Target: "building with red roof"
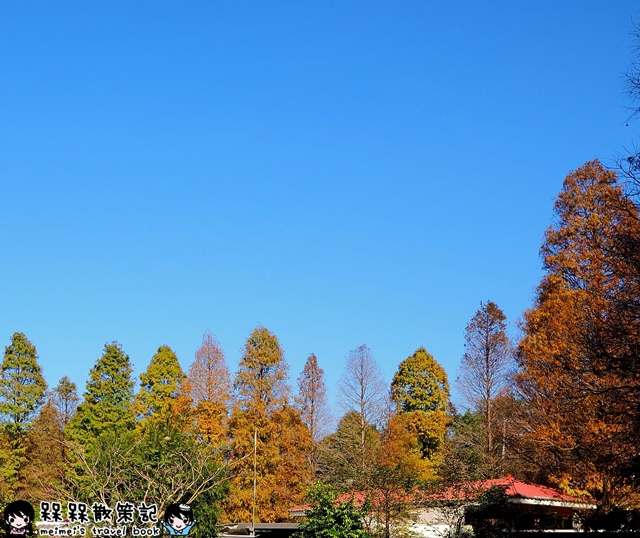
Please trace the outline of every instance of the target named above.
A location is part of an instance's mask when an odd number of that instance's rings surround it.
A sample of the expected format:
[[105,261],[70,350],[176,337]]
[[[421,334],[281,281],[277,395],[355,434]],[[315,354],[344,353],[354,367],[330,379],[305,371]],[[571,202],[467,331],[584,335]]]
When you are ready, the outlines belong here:
[[[481,494],[493,488],[499,488],[504,492],[509,502],[525,517],[519,518],[534,528],[539,518],[549,518],[554,521],[556,529],[572,529],[576,527],[576,513],[596,509],[596,504],[593,499],[575,497],[553,488],[516,479],[512,475],[502,478],[456,484],[435,495],[424,496],[416,492],[414,503],[412,531],[416,536],[429,537],[443,536],[454,527],[463,525],[467,506],[473,505]],[[366,498],[375,505],[376,499],[375,491],[366,495],[360,491],[355,493],[341,496],[337,502],[353,501],[356,506],[361,506]],[[290,509],[289,514],[295,518],[304,516],[309,507],[304,505]]]
[[576,497],[553,488],[520,480],[510,475],[508,477],[457,484],[448,488],[432,498],[443,505],[466,506],[474,504],[478,497],[492,488],[498,488],[503,491],[507,498],[508,502],[514,506],[519,514],[520,525],[525,525],[525,528],[536,528],[541,520],[554,521],[554,529],[575,529],[578,524],[575,517],[577,513],[596,509],[597,505],[593,499]]
[[436,497],[446,500],[458,500],[473,499],[483,492],[493,487],[502,488],[511,503],[535,506],[543,506],[555,508],[562,512],[580,510],[592,510],[596,508],[595,500],[588,498],[580,498],[566,494],[556,489],[515,479],[511,474],[508,477],[488,480],[457,484],[449,488]]

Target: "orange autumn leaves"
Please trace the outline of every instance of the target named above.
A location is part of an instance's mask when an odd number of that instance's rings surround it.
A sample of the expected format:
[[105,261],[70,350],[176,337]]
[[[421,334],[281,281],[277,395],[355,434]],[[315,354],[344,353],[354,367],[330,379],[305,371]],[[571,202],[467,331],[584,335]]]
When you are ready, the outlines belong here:
[[522,420],[528,449],[540,459],[545,458],[548,471],[559,481],[571,476],[571,482],[579,489],[598,483],[599,493],[606,502],[612,502],[616,490],[624,487],[637,450],[636,414],[640,393],[637,365],[638,353],[638,313],[633,307],[639,296],[637,269],[629,255],[629,242],[638,245],[640,230],[637,208],[624,194],[615,174],[595,160],[568,175],[555,205],[555,223],[547,230],[541,251],[546,272],[538,288],[535,306],[525,313],[523,325],[524,335],[518,350],[520,367],[519,388],[527,404]]

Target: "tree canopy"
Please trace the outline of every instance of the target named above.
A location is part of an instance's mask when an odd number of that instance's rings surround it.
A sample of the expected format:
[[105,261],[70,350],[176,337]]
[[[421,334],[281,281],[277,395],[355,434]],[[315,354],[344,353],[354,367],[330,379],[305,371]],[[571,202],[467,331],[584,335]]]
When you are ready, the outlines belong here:
[[324,371],[319,365],[315,354],[310,354],[298,379],[298,393],[294,398],[295,406],[299,413],[301,419],[307,427],[313,444],[309,460],[311,474],[315,477],[318,471],[318,454],[317,445],[327,429],[330,416],[328,407],[326,386],[324,380]]
[[391,395],[398,408],[399,412],[405,413],[415,411],[427,412],[446,411],[449,403],[449,387],[447,374],[444,369],[424,347],[420,347],[409,357],[401,362],[391,384]]
[[83,401],[78,407],[74,416],[68,425],[67,429],[72,438],[84,440],[97,437],[104,432],[116,432],[134,428],[134,416],[132,404],[134,383],[131,378],[132,368],[129,357],[117,342],[109,344],[105,344],[102,356],[96,362],[94,367],[90,370]]
[[264,327],[257,327],[248,337],[234,382],[235,398],[229,423],[231,438],[231,456],[233,460],[231,490],[226,505],[226,513],[230,520],[240,521],[252,519],[254,476],[257,481],[257,494],[255,506],[257,517],[264,521],[283,521],[288,515],[287,506],[301,500],[305,488],[309,481],[308,468],[304,461],[311,449],[311,440],[308,429],[289,402],[288,367],[277,337]]
[[[391,384],[391,397],[396,406],[397,416],[393,421],[401,425],[414,437],[417,442],[407,455],[420,464],[419,475],[424,479],[434,479],[442,459],[442,446],[450,420],[450,409],[448,377],[444,369],[422,346],[405,360],[401,362]],[[414,458],[417,452],[419,459]]]
[[0,472],[3,480],[0,484],[0,496],[10,496],[24,488],[24,467],[28,460],[28,434],[39,409],[43,402],[47,386],[38,363],[36,348],[23,333],[15,332],[11,338],[11,342],[5,349],[3,360],[0,366],[0,418],[3,426],[0,430]]
[[10,344],[5,349],[3,360],[0,366],[0,417],[16,431],[24,431],[29,422],[34,418],[40,406],[43,402],[47,386],[38,362],[36,348],[23,333],[16,332],[12,335]]
[[225,361],[225,355],[218,341],[211,332],[206,332],[203,336],[202,343],[195,354],[195,359],[189,368],[186,380],[183,386],[184,394],[189,400],[192,407],[190,411],[195,419],[196,430],[201,437],[214,444],[222,443],[226,436],[227,423],[231,394],[231,385],[229,371]]
[[555,479],[567,481],[578,489],[586,489],[602,497],[606,504],[611,502],[614,489],[618,491],[634,475],[628,471],[637,464],[637,412],[640,395],[640,377],[636,368],[639,344],[638,315],[627,307],[638,299],[638,284],[628,277],[633,274],[625,246],[630,238],[640,238],[637,209],[625,196],[614,172],[608,171],[597,161],[591,161],[568,175],[555,205],[555,223],[547,230],[541,252],[544,259],[545,274],[538,288],[535,306],[525,313],[523,326],[524,336],[518,348],[519,388],[527,404],[523,409],[525,438]]
[[[513,348],[506,331],[506,317],[501,309],[492,300],[480,306],[465,329],[465,352],[460,363],[460,372],[457,383],[461,393],[473,411],[481,414],[483,418],[483,448],[482,455],[485,478],[495,478],[500,472],[494,439],[498,420],[495,403],[499,397],[507,395],[511,390],[514,369],[513,358]],[[503,422],[507,418],[502,416]]]
[[366,510],[355,506],[353,500],[339,500],[337,495],[331,486],[320,483],[316,483],[306,496],[310,506],[306,514],[306,518],[295,535],[296,538],[366,538],[370,536],[365,529],[363,521],[366,514]]
[[168,418],[171,413],[179,392],[181,385],[186,377],[179,363],[177,356],[169,346],[164,345],[159,347],[148,366],[146,371],[140,374],[140,388],[134,399],[134,409],[137,416],[142,419],[153,417],[160,420]]

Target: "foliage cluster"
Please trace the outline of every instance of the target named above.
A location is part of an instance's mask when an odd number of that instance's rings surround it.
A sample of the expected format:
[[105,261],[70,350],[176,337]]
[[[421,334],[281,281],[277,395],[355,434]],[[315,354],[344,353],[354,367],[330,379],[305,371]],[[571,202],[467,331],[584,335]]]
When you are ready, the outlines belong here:
[[[389,536],[392,526],[408,519],[409,507],[405,493],[421,481],[437,477],[450,413],[447,376],[441,366],[422,347],[404,361],[395,382],[392,400],[386,398],[388,391],[369,349],[364,345],[350,352],[342,381],[344,414],[334,432],[329,431],[324,372],[312,353],[298,381],[298,392],[292,398],[287,365],[278,338],[264,327],[258,327],[249,335],[233,382],[219,344],[210,332],[204,338],[186,375],[170,346],[161,345],[140,377],[138,392],[134,391],[131,360],[116,341],[107,345],[91,370],[81,399],[74,384],[66,377],[49,393],[40,370],[34,346],[18,332],[5,352],[0,399],[3,428],[0,437],[0,469],[3,473],[2,499],[101,501],[108,505],[137,498],[155,502],[161,512],[169,502],[192,503],[207,512],[206,520],[199,519],[199,528],[212,527],[221,518],[231,521],[248,520],[279,521],[289,519],[288,508],[302,501],[306,490],[318,479],[324,479],[336,492],[357,491],[375,505],[368,517],[354,516],[366,530]],[[402,403],[412,392],[411,406]]]
[[592,161],[568,175],[555,205],[556,221],[546,232],[542,252],[546,272],[539,287],[535,306],[525,313],[523,325],[524,335],[518,347],[518,387],[523,403],[520,419],[523,432],[519,442],[533,460],[545,466],[551,480],[567,482],[573,489],[587,491],[600,500],[604,507],[613,507],[630,489],[635,489],[638,464],[638,412],[640,401],[640,373],[638,369],[640,342],[640,320],[635,305],[640,297],[639,267],[628,255],[628,242],[640,245],[640,223],[635,205],[625,196],[614,172],[607,170],[597,161]]
[[307,512],[305,521],[299,526],[299,532],[295,534],[293,538],[369,538],[369,534],[366,530],[363,523],[367,514],[367,507],[365,506],[359,508],[355,506],[353,499],[340,500],[331,486],[320,483],[316,483],[310,490],[306,498],[310,508]]

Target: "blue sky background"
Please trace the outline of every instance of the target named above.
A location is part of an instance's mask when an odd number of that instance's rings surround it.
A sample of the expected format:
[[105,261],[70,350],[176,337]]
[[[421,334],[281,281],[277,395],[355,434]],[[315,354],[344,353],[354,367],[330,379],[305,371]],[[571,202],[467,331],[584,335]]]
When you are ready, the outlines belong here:
[[635,139],[639,124],[625,125],[628,115],[622,80],[634,50],[633,21],[640,21],[638,1],[452,2],[281,2],[0,2],[0,230],[0,341],[7,346],[13,331],[23,332],[36,344],[47,381],[53,387],[64,374],[77,383],[80,394],[105,342],[119,341],[140,374],[160,344],[171,345],[187,369],[206,329],[218,336],[233,372],[247,336],[258,323],[276,333],[285,352],[293,386],[307,356],[313,352],[326,372],[332,402],[348,351],[366,342],[389,382],[400,361],[423,345],[455,380],[463,350],[465,325],[483,301],[492,300],[504,309],[516,337],[515,323],[531,304],[542,271],[538,251],[565,174],[596,157],[608,164]]

